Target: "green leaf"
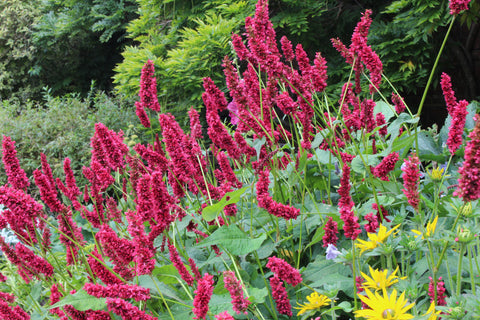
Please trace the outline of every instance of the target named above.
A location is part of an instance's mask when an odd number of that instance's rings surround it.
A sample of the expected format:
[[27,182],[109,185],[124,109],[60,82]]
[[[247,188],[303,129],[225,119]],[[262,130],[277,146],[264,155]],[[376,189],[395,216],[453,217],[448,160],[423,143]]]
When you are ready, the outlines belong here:
[[381,113],[384,115],[386,123],[387,122],[388,124],[389,119],[393,117],[395,115],[394,108],[394,107],[388,104],[383,101],[378,101],[375,106],[374,109],[374,113]]
[[306,249],[315,244],[323,240],[323,236],[325,232],[323,227],[318,227],[320,228],[317,228],[315,233],[311,241],[310,242],[305,248]]
[[409,149],[412,145],[415,139],[415,136],[413,135],[409,136],[405,136],[397,138],[392,145],[391,151],[399,151],[406,148]]
[[265,302],[265,299],[268,295],[268,291],[266,287],[261,288],[261,289],[253,287],[248,289],[249,295],[249,300],[255,304],[261,304]]
[[220,215],[222,211],[227,205],[237,203],[245,191],[251,187],[249,186],[240,189],[226,193],[222,199],[218,202],[212,205],[205,207],[202,211],[202,217],[207,221],[212,221]]
[[391,140],[395,139],[398,137],[400,128],[404,123],[416,123],[418,122],[418,118],[413,118],[409,115],[405,113],[401,113],[398,117],[398,118],[393,121],[388,127],[387,131],[391,136]]
[[255,139],[253,142],[252,146],[256,151],[257,155],[257,159],[260,158],[260,151],[262,147],[265,143],[266,141],[266,137],[262,137],[261,139]]
[[71,305],[75,308],[80,311],[93,310],[102,310],[107,307],[106,302],[106,298],[97,298],[92,296],[88,294],[85,290],[82,289],[72,295],[68,295],[60,301],[51,306],[48,307],[48,309],[54,309],[52,308],[62,307],[66,305]]
[[[366,163],[366,165],[370,166],[374,166],[378,164],[378,160],[376,155],[363,154],[361,158],[358,154],[353,160],[352,159],[351,166],[352,170],[356,172],[356,173],[363,174],[366,169],[363,161],[367,162]],[[363,160],[362,159],[363,156]]]
[[423,160],[431,160],[438,161],[442,162],[446,157],[442,154],[442,150],[437,143],[430,134],[424,131],[418,133],[419,152],[419,157]]
[[315,137],[311,144],[311,149],[316,149],[322,143],[324,139],[323,134],[322,132],[318,132],[315,136]]
[[320,149],[316,149],[315,152],[315,157],[317,160],[318,161],[323,164],[328,164],[332,162],[333,162],[333,160],[330,152],[325,150]]
[[152,294],[160,295],[160,293],[163,295],[181,302],[185,301],[179,297],[172,289],[172,288],[167,285],[166,284],[159,281],[154,281],[154,279],[149,275],[142,275],[137,277],[139,286],[150,289]]
[[199,243],[198,246],[202,246],[218,245],[222,247],[229,252],[234,255],[244,255],[259,249],[262,244],[266,238],[266,234],[263,234],[257,238],[251,238],[237,227],[236,225],[232,225],[228,226],[224,225],[211,234],[211,235]]

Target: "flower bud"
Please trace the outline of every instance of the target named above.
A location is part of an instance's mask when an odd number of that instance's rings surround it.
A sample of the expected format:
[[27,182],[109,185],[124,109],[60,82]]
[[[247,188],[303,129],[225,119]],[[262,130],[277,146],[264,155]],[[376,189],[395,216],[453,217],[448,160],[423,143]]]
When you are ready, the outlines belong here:
[[468,243],[470,242],[475,238],[475,234],[472,232],[467,228],[463,227],[464,228],[460,228],[459,233],[458,231],[457,236],[458,242],[467,244]]
[[471,217],[473,212],[472,206],[471,202],[468,202],[464,204],[458,209],[458,213],[464,217],[467,218]]

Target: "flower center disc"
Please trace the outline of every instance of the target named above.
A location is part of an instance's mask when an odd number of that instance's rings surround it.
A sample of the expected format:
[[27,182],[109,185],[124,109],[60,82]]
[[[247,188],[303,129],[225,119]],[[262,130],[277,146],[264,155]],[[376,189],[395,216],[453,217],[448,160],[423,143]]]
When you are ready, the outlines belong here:
[[392,309],[385,309],[382,314],[382,318],[385,319],[394,319],[395,313],[396,312]]

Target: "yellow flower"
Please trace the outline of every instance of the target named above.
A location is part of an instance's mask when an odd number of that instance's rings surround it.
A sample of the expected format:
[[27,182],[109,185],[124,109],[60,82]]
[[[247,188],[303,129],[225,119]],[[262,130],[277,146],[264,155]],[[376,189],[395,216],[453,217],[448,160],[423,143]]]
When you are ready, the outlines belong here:
[[377,233],[368,233],[367,235],[369,239],[369,241],[361,240],[362,239],[357,239],[357,243],[354,245],[358,248],[360,248],[360,254],[361,254],[365,251],[374,249],[384,242],[393,231],[397,229],[400,225],[398,225],[393,228],[387,232],[387,228],[385,226],[381,225],[380,225]]
[[297,315],[300,315],[304,313],[309,310],[313,310],[321,308],[323,306],[327,305],[332,301],[328,297],[324,295],[320,295],[319,293],[315,292],[314,292],[308,296],[307,297],[308,303],[303,304],[303,305],[299,303],[299,307],[295,307],[295,309],[299,309],[300,310]]
[[398,282],[399,279],[405,279],[403,278],[399,278],[395,275],[399,269],[394,270],[387,278],[388,270],[384,270],[380,271],[376,269],[374,271],[369,265],[369,269],[371,277],[367,276],[363,271],[361,274],[365,280],[362,285],[364,289],[374,289],[375,291],[379,290],[383,290]]
[[428,222],[426,227],[425,228],[425,232],[423,235],[421,231],[413,229],[411,231],[416,234],[415,237],[416,238],[421,235],[423,240],[426,237],[430,237],[434,234],[436,227],[438,219],[438,216],[436,216],[432,222]]
[[437,167],[432,169],[429,174],[432,180],[436,181],[440,181],[441,180],[443,175],[444,175],[445,169],[444,167]]
[[368,309],[358,310],[354,312],[357,318],[362,318],[376,320],[386,319],[389,320],[405,320],[412,319],[413,315],[407,313],[408,310],[412,308],[414,304],[407,304],[407,300],[405,298],[403,293],[397,298],[397,291],[393,290],[389,297],[386,290],[383,290],[383,297],[377,292],[373,293],[367,289],[365,291],[368,296],[359,295],[359,298],[370,308]]
[[435,304],[433,303],[431,303],[429,307],[429,308],[424,316],[428,316],[430,317],[426,320],[437,320],[439,315],[441,311],[435,311]]

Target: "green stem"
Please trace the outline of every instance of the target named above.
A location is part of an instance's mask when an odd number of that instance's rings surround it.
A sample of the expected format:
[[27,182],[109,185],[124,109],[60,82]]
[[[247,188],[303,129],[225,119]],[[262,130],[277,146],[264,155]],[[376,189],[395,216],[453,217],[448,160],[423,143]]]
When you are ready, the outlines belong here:
[[458,263],[457,272],[457,279],[456,292],[457,296],[459,296],[461,292],[462,273],[462,269],[463,255],[465,244],[462,243],[460,247]]
[[[456,16],[454,15],[451,21],[448,29],[443,41],[436,58],[429,77],[425,88],[420,102],[416,116],[416,117],[420,118],[421,112],[423,108],[429,88],[432,82],[439,60],[444,48],[450,33],[455,20]],[[416,144],[415,145],[417,149],[418,147],[418,122],[415,128],[415,140]]]
[[476,291],[476,287],[474,274],[473,269],[473,261],[472,263],[473,257],[472,253],[473,249],[473,246],[468,246],[467,249],[469,263],[470,275],[470,280],[472,293],[475,297]]
[[441,46],[433,66],[428,80],[421,99],[416,116],[420,117],[426,98],[428,91],[429,88],[433,79],[434,74],[439,61],[441,55],[444,48],[449,35],[456,17],[455,14],[452,19],[448,29]]
[[352,265],[353,281],[354,299],[354,310],[357,310],[358,306],[356,288],[356,274],[355,255],[355,247],[353,239],[352,241]]

